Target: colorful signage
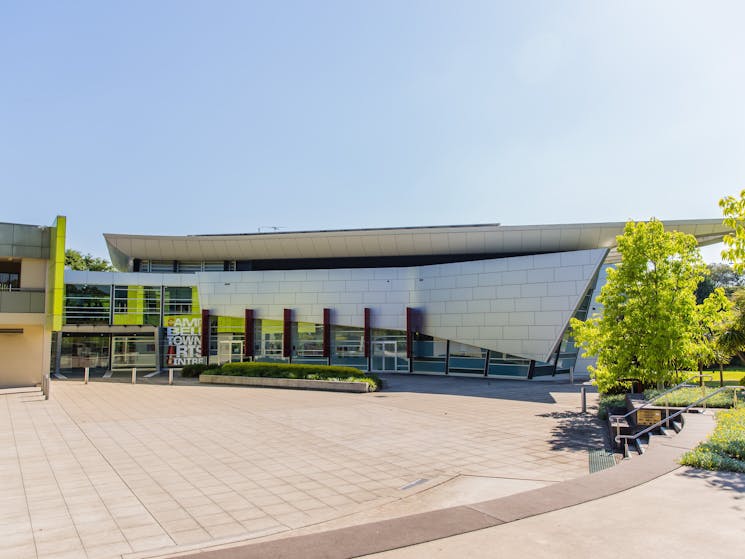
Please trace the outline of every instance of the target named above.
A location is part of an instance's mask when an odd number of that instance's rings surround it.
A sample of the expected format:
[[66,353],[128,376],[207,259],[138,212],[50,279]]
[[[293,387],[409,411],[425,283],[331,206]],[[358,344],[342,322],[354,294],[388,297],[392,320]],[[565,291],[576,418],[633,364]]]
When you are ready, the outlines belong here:
[[183,315],[179,316],[164,316],[164,323],[166,331],[167,354],[166,359],[166,367],[182,367],[186,365],[202,363],[201,350],[202,343],[201,338],[201,318],[190,315]]

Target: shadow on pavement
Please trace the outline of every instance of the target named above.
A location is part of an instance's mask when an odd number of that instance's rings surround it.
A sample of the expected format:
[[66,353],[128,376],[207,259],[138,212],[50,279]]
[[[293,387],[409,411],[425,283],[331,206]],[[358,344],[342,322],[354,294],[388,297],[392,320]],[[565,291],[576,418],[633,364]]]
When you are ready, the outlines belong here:
[[551,450],[576,450],[580,448],[586,448],[592,450],[603,448],[607,451],[611,450],[610,441],[607,429],[602,421],[598,419],[593,409],[588,413],[568,411],[552,412],[536,415],[542,417],[558,420],[551,432],[551,436],[547,441],[551,446]]
[[[387,393],[418,393],[450,395],[553,404],[557,402],[551,393],[579,394],[580,386],[569,384],[567,380],[547,381],[536,381],[497,379],[478,377],[471,378],[465,377],[421,375],[413,374],[378,374],[384,381],[383,391],[378,396],[383,396]],[[592,391],[596,391],[594,387],[587,387]]]
[[681,475],[686,477],[700,479],[704,480],[712,487],[736,493],[733,497],[735,499],[745,499],[745,474],[732,472],[710,471],[693,468],[685,468],[681,470]]

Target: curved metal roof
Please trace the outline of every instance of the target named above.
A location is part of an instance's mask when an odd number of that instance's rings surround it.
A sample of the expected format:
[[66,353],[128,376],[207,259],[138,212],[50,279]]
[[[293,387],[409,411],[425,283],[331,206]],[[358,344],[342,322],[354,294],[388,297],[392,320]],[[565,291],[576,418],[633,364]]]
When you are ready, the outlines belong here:
[[[613,248],[616,244],[616,236],[622,234],[626,222],[505,226],[493,224],[286,232],[275,232],[244,234],[174,236],[104,234],[113,265],[122,270],[128,269],[133,259],[194,261],[321,258],[469,254],[520,254],[558,252],[598,248]],[[722,224],[720,219],[664,221],[665,228],[695,235],[701,246],[719,242],[731,230]],[[609,259],[615,258],[612,250]]]

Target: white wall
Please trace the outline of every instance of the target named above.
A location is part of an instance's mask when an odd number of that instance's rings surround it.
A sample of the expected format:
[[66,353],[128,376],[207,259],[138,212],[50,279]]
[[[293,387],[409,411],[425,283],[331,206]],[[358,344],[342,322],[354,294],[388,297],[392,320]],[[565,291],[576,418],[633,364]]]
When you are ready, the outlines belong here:
[[42,325],[17,324],[1,323],[0,328],[23,328],[23,334],[12,334],[0,333],[0,383],[0,387],[32,386],[40,383],[43,371],[48,370],[49,364],[49,344],[50,340]]
[[21,287],[27,289],[31,288],[42,289],[46,288],[46,277],[48,266],[48,260],[42,259],[23,258],[21,262]]
[[404,330],[406,326],[405,311],[407,306],[419,309],[424,317],[423,334],[543,361],[548,360],[569,319],[574,313],[606,253],[605,249],[588,250],[427,266],[394,268],[229,272],[206,272],[196,274],[201,307],[219,315],[243,317],[245,308],[254,309],[256,318],[282,319],[284,308],[293,308],[293,320],[320,323],[324,308],[331,308],[333,324],[362,327],[364,323],[364,307],[372,308],[372,327]]

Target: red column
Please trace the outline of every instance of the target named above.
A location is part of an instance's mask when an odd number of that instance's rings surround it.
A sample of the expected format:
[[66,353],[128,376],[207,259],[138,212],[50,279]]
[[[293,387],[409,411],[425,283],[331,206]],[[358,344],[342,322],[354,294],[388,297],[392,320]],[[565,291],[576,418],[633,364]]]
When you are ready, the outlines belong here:
[[253,309],[245,309],[244,328],[244,357],[254,357],[254,314]]
[[370,357],[371,326],[371,308],[364,308],[364,351],[365,357]]
[[331,322],[330,317],[331,309],[327,308],[324,308],[323,313],[323,357],[330,357],[331,351],[331,340],[330,336],[331,332]]
[[283,357],[291,357],[292,353],[292,309],[284,309],[283,339]]
[[210,313],[208,309],[202,309],[201,328],[201,357],[209,357],[210,324]]

